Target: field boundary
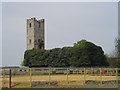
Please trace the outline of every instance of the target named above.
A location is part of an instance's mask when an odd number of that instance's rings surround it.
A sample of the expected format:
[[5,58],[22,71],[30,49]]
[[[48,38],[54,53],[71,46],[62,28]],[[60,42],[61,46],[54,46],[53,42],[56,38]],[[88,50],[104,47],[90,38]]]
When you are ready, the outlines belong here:
[[[23,84],[24,87],[31,87],[35,86],[33,83],[39,86],[44,85],[50,86],[55,85],[59,87],[61,84],[64,88],[67,84],[67,86],[78,85],[76,86],[86,87],[92,85],[92,86],[106,87],[108,84],[108,86],[119,87],[120,85],[120,68],[92,68],[94,67],[88,68],[58,68],[52,67],[46,68],[42,67],[44,68],[16,68],[4,69],[0,69],[0,71],[2,74],[1,73],[0,78],[2,78],[2,85],[3,87],[14,88],[18,87]],[[48,84],[43,84],[46,83]]]

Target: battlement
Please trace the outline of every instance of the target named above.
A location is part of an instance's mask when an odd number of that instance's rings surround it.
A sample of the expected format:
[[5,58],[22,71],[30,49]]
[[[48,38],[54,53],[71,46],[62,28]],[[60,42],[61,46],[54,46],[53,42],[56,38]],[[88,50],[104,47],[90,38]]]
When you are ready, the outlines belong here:
[[27,21],[31,21],[34,20],[40,22],[44,22],[44,19],[37,20],[34,16],[33,18],[29,19],[27,19]]
[[32,21],[37,19],[34,17],[30,19],[27,19],[27,21]]
[[39,22],[43,22],[44,24],[44,19],[40,19]]

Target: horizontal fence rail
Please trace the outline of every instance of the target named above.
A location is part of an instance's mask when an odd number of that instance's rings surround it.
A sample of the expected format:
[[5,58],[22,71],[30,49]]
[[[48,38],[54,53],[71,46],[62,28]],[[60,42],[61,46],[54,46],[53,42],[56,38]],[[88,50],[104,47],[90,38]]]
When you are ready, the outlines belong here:
[[2,87],[14,88],[25,87],[49,87],[53,86],[56,87],[63,86],[70,87],[74,86],[75,87],[113,87],[119,87],[120,85],[120,68],[60,68],[50,67],[48,68],[18,68],[4,69],[0,69],[0,77],[2,81]]

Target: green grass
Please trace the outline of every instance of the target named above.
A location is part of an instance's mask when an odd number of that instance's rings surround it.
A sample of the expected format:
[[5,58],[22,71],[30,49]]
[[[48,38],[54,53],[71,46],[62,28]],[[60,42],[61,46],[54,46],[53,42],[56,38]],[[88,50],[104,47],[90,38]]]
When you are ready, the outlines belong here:
[[7,87],[1,87],[4,88],[9,88]]

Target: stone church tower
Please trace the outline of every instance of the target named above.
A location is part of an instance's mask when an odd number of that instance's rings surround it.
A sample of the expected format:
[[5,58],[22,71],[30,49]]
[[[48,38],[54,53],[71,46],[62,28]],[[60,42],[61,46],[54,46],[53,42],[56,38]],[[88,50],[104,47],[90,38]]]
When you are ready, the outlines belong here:
[[44,41],[45,43],[44,38],[44,19],[36,20],[36,18],[30,18],[32,19],[27,19],[27,50],[35,48],[33,49],[44,49],[44,44],[45,46]]

